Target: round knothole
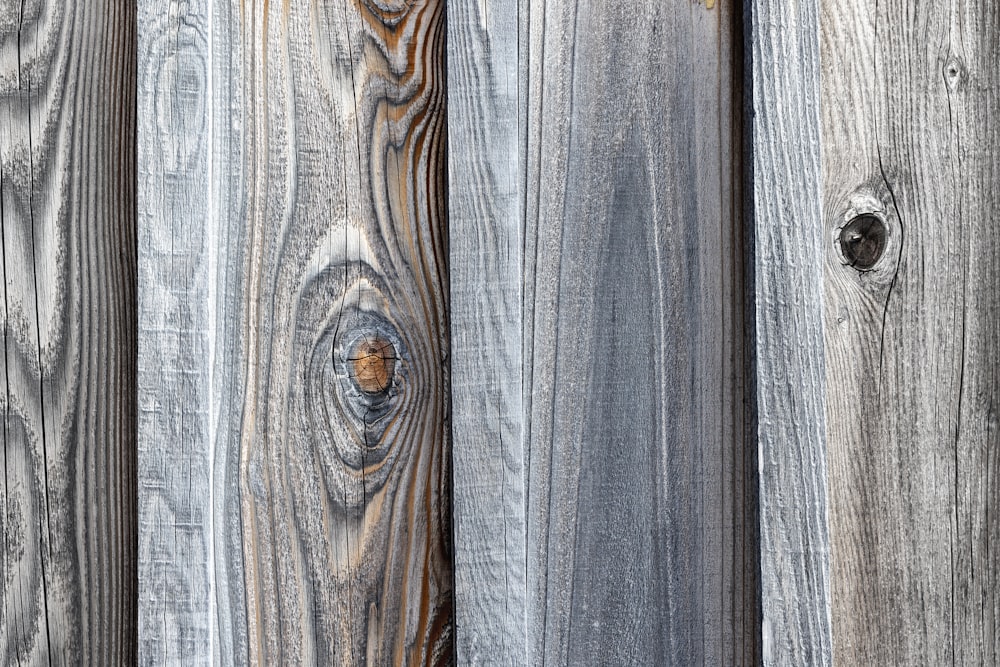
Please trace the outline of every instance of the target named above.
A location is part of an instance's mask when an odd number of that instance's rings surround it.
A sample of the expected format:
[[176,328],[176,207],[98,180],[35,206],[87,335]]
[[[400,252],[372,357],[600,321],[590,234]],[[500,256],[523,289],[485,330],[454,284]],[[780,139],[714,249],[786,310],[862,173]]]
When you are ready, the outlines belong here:
[[355,343],[348,357],[350,364],[352,378],[361,391],[370,395],[382,393],[388,389],[391,384],[395,369],[396,353],[392,343],[384,338],[377,336],[375,337],[364,337]]
[[887,241],[887,230],[884,222],[877,216],[870,214],[864,214],[854,218],[842,228],[839,238],[840,246],[843,256],[850,266],[862,271],[871,269],[878,261],[884,252]]
[[956,56],[952,55],[945,64],[943,70],[943,75],[945,84],[949,91],[956,92],[963,82],[965,75],[965,67],[961,60]]

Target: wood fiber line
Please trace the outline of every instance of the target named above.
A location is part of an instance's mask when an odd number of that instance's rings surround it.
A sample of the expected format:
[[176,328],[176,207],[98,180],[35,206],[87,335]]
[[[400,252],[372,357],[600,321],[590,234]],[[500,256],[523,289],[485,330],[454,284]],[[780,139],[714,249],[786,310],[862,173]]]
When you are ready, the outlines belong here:
[[527,487],[527,603],[528,665],[629,664],[641,665],[754,664],[756,657],[756,596],[753,489],[744,466],[744,296],[739,109],[739,13],[734,3],[625,3],[593,0],[523,3],[526,148],[523,350]]
[[[889,0],[822,3],[825,300],[827,369],[827,395],[834,656],[836,664],[994,664],[998,658],[998,541],[997,447],[1000,441],[1000,237],[997,230],[1000,81],[997,59],[1000,12],[994,2],[970,0],[914,5]],[[838,241],[843,227],[858,215],[875,216],[886,231],[885,250],[870,270],[860,271],[845,259]]]
[[134,664],[137,627],[135,623],[136,270],[134,209],[135,55],[134,10],[130,3],[53,2],[38,0],[6,4],[0,14],[0,243],[3,260],[3,385],[0,396],[3,419],[3,462],[0,555],[0,655],[9,664]]
[[[242,335],[246,373],[239,471],[249,627],[249,659],[254,664],[451,664],[453,657],[449,423],[447,238],[445,173],[444,2],[439,0],[371,2],[360,1],[246,3],[243,14],[246,175],[247,275],[240,298],[245,305]],[[356,373],[364,350],[376,345],[384,350],[386,386],[381,389]]]

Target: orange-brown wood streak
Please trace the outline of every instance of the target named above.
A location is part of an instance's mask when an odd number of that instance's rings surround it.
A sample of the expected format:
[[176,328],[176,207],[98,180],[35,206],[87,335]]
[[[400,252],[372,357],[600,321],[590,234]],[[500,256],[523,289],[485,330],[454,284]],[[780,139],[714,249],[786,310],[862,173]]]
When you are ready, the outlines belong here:
[[249,42],[267,61],[248,55],[253,72],[246,80],[270,83],[273,95],[253,97],[250,125],[258,130],[246,154],[264,156],[248,163],[261,192],[248,216],[261,250],[251,254],[249,285],[258,285],[256,311],[248,325],[259,347],[248,367],[245,413],[252,414],[240,469],[245,531],[243,541],[251,599],[250,658],[254,663],[405,664],[449,664],[453,660],[449,477],[446,278],[444,196],[443,0],[424,0],[392,12],[359,0],[273,7],[262,1],[264,29]]

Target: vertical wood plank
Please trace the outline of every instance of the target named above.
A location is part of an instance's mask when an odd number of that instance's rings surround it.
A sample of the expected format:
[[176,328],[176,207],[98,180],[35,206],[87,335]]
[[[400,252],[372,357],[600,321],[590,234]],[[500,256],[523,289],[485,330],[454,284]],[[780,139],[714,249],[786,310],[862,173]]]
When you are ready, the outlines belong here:
[[267,664],[448,664],[453,660],[448,397],[448,298],[445,210],[444,3],[432,0],[418,3],[143,3],[142,250],[144,254],[142,371],[143,429],[150,436],[143,452],[143,662]]
[[0,14],[0,237],[3,277],[3,386],[0,397],[3,414],[2,547],[0,554],[0,654],[8,664],[127,664],[135,661],[135,342],[134,101],[135,55],[134,10],[128,2],[103,3],[38,1],[6,6]]
[[[1000,80],[996,59],[1000,37],[1000,9],[986,0],[964,0],[915,6],[886,0],[822,3],[825,291],[834,653],[837,664],[994,664],[998,656],[998,595],[997,448],[1000,438],[1000,241],[995,222],[998,180]],[[867,216],[883,232],[884,247],[867,266],[840,247],[853,219]]]
[[250,661],[262,664],[450,664],[453,660],[449,421],[447,236],[446,213],[445,21],[443,0],[323,1],[309,3],[247,2],[240,15],[244,53],[246,237],[245,281],[236,299],[247,305],[241,321],[246,390],[242,407],[239,476]]
[[243,259],[242,97],[238,7],[227,1],[203,3],[143,1],[138,3],[138,125],[139,361],[139,663],[144,664],[244,664],[248,661],[237,462],[243,397],[241,363]]
[[524,330],[525,433],[528,452],[527,560],[529,664],[751,664],[755,661],[756,585],[752,570],[754,509],[744,470],[743,248],[740,196],[740,135],[733,52],[740,49],[738,6],[728,2],[684,3],[584,1],[526,2],[526,124]]
[[521,665],[526,664],[524,470],[521,343],[522,245],[519,126],[518,9],[516,0],[489,0],[480,3],[452,2],[448,12],[449,239],[450,243],[452,408],[455,561],[456,641],[458,664]]
[[139,596],[140,663],[205,663],[209,655],[211,570],[211,469],[208,356],[213,352],[208,297],[209,188],[207,183],[210,127],[206,121],[210,102],[207,20],[203,9],[174,3],[143,2],[138,9],[139,48],[138,209],[139,270]]
[[750,7],[752,199],[754,229],[755,359],[759,483],[763,661],[769,665],[825,665],[831,661],[829,570],[829,538],[827,529],[822,269],[825,244],[820,212],[819,77],[819,5],[817,0],[752,0]]

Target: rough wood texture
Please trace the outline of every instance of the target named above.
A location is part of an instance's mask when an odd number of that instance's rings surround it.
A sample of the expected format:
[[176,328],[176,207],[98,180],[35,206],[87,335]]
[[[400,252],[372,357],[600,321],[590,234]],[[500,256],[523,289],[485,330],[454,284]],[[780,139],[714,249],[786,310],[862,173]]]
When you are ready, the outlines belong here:
[[823,252],[826,246],[820,215],[819,88],[818,0],[752,0],[750,37],[752,114],[751,131],[756,322],[755,361],[759,482],[763,660],[766,665],[824,665],[830,663],[829,541],[827,525],[822,282]]
[[[440,0],[391,0],[387,2],[247,3],[241,15],[244,44],[247,261],[245,283],[236,298],[247,305],[243,316],[245,383],[239,467],[251,661],[263,664],[449,664],[453,658],[448,398],[447,245],[445,174],[444,2]],[[359,343],[378,340],[390,342],[394,366],[388,388],[373,392],[354,373]]]
[[[990,0],[920,3],[824,0],[822,13],[825,292],[834,652],[836,664],[996,664],[1000,647],[996,626],[1000,603],[1000,530],[997,489],[1000,428],[1000,238],[996,224],[1000,178],[1000,69],[1000,9]],[[859,272],[841,257],[837,242],[841,227],[862,213],[877,216],[887,228],[886,250],[869,272]]]
[[517,3],[513,0],[491,0],[481,3],[456,2],[448,7],[449,210],[453,432],[454,500],[456,639],[459,665],[526,665],[524,484],[521,331],[522,238],[518,130],[518,44]]
[[731,62],[742,41],[733,35],[741,20],[733,4],[586,1],[527,2],[526,32],[527,124],[524,310],[524,388],[529,475],[527,506],[528,664],[753,664],[756,643],[752,539],[754,511],[744,473],[743,292],[739,154],[738,73]]
[[143,662],[291,664],[449,664],[452,660],[452,579],[449,505],[447,264],[445,174],[444,2],[334,3],[213,3],[210,12],[188,2],[164,5],[143,2],[143,242],[143,429],[152,437],[143,452]]
[[128,2],[59,1],[5,3],[0,14],[0,229],[3,275],[3,447],[0,571],[0,653],[5,664],[127,664],[135,661],[135,393],[134,58],[134,11]]
[[139,663],[144,664],[237,664],[248,661],[237,462],[243,391],[240,348],[242,303],[236,296],[243,283],[244,231],[241,128],[242,121],[239,31],[234,18],[240,9],[225,2],[200,3],[139,1],[138,136],[139,348]]

